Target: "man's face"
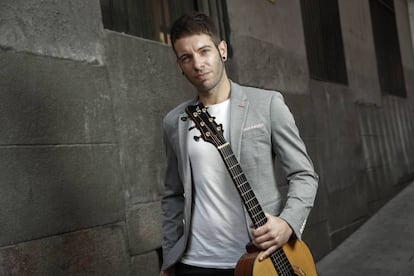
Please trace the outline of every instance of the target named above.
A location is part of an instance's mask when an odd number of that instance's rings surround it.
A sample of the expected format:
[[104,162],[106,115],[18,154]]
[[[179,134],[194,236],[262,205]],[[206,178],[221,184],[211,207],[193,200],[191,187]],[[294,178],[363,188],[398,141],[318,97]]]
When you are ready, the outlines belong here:
[[224,78],[225,74],[224,63],[221,58],[227,54],[227,49],[225,41],[220,42],[218,46],[216,46],[209,35],[205,34],[194,34],[176,40],[174,44],[177,56],[177,62],[186,78],[193,84],[200,93],[209,92],[216,88]]

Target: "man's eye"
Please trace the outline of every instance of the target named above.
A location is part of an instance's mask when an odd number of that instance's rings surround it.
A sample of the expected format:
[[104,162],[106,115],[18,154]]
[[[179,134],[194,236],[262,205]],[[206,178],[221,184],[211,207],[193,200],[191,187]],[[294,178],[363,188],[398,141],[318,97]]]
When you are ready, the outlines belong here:
[[186,56],[184,56],[180,58],[180,60],[182,63],[186,63],[190,61],[190,57]]

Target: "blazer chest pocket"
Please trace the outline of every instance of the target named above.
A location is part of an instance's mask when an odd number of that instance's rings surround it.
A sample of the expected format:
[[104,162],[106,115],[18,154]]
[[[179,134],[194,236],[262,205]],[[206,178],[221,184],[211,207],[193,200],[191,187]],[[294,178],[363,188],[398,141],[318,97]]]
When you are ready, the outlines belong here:
[[254,125],[245,127],[243,130],[243,139],[260,139],[260,137],[267,136],[268,134],[267,130],[265,129],[265,125],[262,123]]

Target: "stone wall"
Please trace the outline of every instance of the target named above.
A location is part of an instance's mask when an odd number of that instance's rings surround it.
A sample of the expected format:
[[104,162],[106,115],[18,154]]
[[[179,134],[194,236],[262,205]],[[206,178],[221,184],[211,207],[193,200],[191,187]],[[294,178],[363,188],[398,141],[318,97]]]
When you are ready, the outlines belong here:
[[[40,1],[4,0],[0,4],[0,123],[0,275],[158,275],[161,238],[161,199],[165,166],[161,124],[163,115],[180,102],[193,95],[193,90],[176,67],[170,46],[102,29],[99,0]],[[339,2],[342,29],[349,84],[341,85],[313,80],[309,77],[299,1],[269,1],[227,0],[231,34],[230,40],[235,55],[227,62],[231,78],[243,84],[279,90],[284,94],[321,179],[318,195],[304,237],[318,260],[350,234],[414,177],[414,124],[413,57],[407,3],[403,0],[396,0],[397,20],[408,98],[398,98],[381,94],[376,68],[376,61],[369,15],[369,1],[352,0]],[[281,187],[285,192],[288,186],[285,182]]]

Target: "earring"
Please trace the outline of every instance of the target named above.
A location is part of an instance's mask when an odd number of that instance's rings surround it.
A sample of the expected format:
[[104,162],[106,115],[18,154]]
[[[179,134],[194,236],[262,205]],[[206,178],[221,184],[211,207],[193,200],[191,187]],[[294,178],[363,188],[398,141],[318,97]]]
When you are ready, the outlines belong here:
[[226,61],[227,57],[226,59],[226,56],[222,56],[222,60],[225,61]]

